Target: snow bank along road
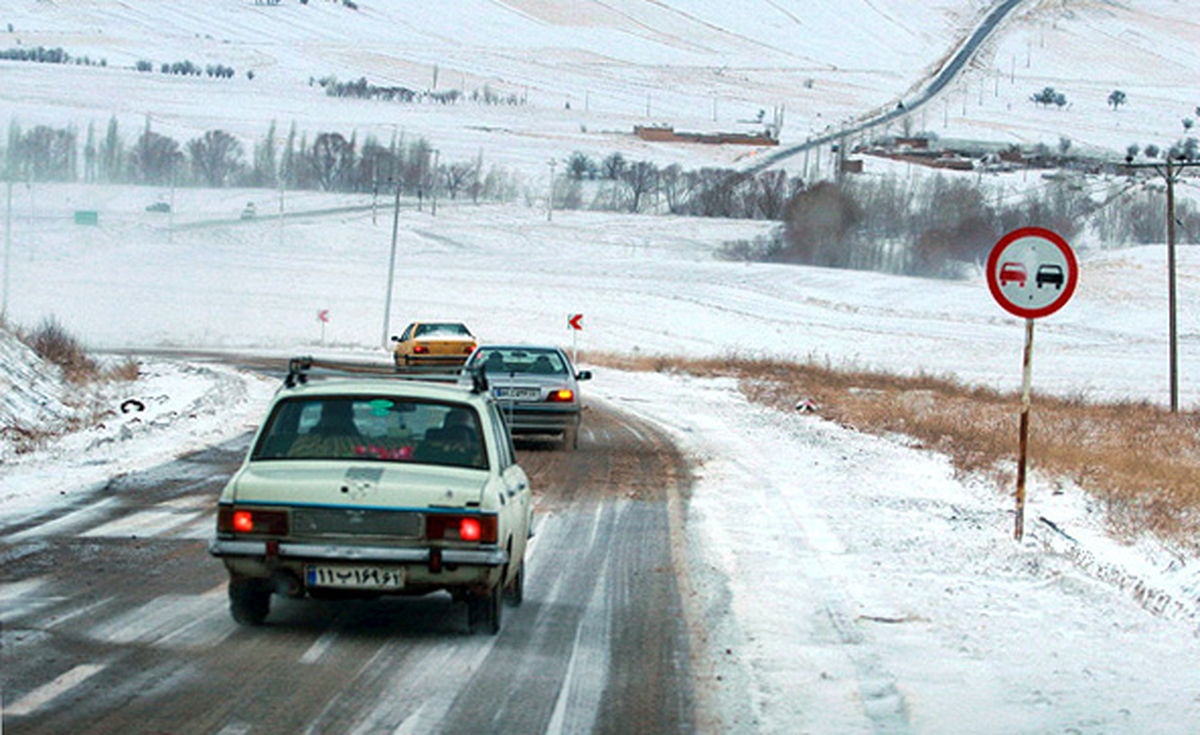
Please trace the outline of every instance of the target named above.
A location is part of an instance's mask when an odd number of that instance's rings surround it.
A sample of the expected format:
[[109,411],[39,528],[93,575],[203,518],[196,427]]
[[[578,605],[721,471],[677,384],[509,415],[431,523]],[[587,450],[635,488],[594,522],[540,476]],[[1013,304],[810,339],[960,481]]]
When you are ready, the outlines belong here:
[[688,646],[673,566],[667,496],[685,492],[689,474],[680,455],[652,427],[607,411],[590,409],[578,452],[566,453],[530,442],[518,449],[540,495],[524,605],[506,609],[502,632],[496,637],[467,634],[465,607],[438,595],[335,604],[277,599],[266,627],[251,629],[235,625],[227,611],[225,570],[206,553],[218,490],[244,456],[249,435],[147,471],[116,478],[92,497],[0,531],[0,613],[3,623],[4,730],[9,733],[154,732],[190,733],[471,732],[694,731]]

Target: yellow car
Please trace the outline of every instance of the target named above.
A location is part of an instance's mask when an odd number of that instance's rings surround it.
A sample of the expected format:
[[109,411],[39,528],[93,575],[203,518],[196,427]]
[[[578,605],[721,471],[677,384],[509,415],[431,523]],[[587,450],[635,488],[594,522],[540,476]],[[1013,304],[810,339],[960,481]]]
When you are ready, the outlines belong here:
[[400,337],[392,336],[395,364],[399,367],[423,365],[461,366],[476,347],[476,340],[464,324],[453,322],[415,322],[408,325]]

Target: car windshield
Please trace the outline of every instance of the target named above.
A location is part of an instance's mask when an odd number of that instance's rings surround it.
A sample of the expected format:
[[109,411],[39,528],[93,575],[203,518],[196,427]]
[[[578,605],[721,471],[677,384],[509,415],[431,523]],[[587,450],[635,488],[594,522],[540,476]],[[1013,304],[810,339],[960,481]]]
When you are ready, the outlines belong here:
[[488,467],[478,413],[470,405],[421,401],[387,396],[363,396],[320,396],[289,399],[276,404],[252,456],[252,460],[326,459],[416,463],[484,469]]
[[453,323],[431,323],[427,324],[421,324],[417,326],[414,333],[414,337],[462,336],[470,336],[469,332],[463,324]]
[[478,351],[472,360],[472,366],[482,364],[486,372],[499,373],[503,372],[554,375],[566,374],[567,370],[565,361],[557,350],[545,350],[518,348],[485,348]]

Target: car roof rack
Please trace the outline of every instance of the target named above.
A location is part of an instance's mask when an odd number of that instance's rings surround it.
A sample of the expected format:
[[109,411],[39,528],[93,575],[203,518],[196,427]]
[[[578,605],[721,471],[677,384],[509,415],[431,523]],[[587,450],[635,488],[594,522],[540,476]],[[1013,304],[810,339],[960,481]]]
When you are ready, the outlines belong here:
[[[389,379],[420,381],[436,383],[457,383],[463,371],[443,368],[401,368],[386,365],[318,360],[309,355],[289,358],[287,375],[284,380],[285,388],[292,388],[306,384],[310,377],[328,377],[367,376]],[[487,379],[482,367],[476,367],[467,371],[471,378],[471,392],[476,393],[486,393],[488,389]]]

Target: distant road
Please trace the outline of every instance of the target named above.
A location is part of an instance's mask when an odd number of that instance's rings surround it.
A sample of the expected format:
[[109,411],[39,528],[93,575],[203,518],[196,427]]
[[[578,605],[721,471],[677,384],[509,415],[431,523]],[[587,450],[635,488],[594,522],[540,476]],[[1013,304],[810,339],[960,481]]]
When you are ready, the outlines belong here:
[[[251,224],[256,222],[275,221],[281,218],[285,220],[316,216],[324,216],[349,213],[368,212],[372,210],[372,205],[351,205],[310,210],[288,211],[282,214],[274,213],[259,214],[245,220],[239,216],[201,220],[175,224],[173,229],[178,230],[202,229],[212,227],[246,224]],[[382,210],[386,208],[381,206],[377,208]],[[392,209],[389,204],[386,209]]]
[[793,156],[909,114],[926,104],[956,78],[958,74],[1004,18],[1024,0],[1004,0],[989,13],[963,46],[933,78],[926,88],[910,99],[901,101],[902,106],[846,128],[812,139],[800,144],[772,152],[745,169],[746,173],[759,173]]

